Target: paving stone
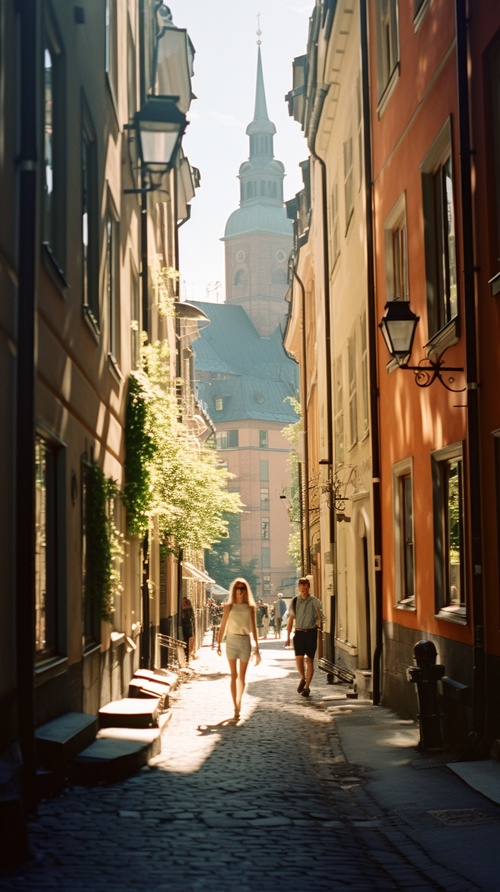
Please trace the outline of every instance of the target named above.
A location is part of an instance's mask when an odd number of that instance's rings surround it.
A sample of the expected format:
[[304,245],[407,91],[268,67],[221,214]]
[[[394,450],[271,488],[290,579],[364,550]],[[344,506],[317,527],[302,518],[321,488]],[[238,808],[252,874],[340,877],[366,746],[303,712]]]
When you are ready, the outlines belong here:
[[[450,867],[451,853],[446,861],[427,852],[422,836],[440,833],[444,851],[453,853],[455,827],[424,827],[415,841],[415,827],[393,815],[371,794],[370,780],[362,766],[350,764],[339,742],[335,715],[325,699],[325,679],[314,679],[314,696],[307,702],[297,696],[294,660],[281,642],[261,642],[264,659],[258,674],[250,672],[240,722],[233,723],[226,662],[205,645],[170,697],[170,723],[161,729],[161,754],[135,776],[105,788],[68,787],[60,797],[41,802],[37,819],[29,824],[30,841],[37,858],[6,876],[0,876],[0,889],[27,892],[84,892],[129,892],[151,888],[158,892],[267,892],[297,892],[306,888],[319,892],[384,892],[395,889],[442,890],[448,892],[497,891],[494,878],[490,887],[471,884]],[[464,832],[485,833],[486,826],[464,828]],[[422,779],[431,775],[431,770],[418,773]],[[436,808],[450,807],[437,799]]]

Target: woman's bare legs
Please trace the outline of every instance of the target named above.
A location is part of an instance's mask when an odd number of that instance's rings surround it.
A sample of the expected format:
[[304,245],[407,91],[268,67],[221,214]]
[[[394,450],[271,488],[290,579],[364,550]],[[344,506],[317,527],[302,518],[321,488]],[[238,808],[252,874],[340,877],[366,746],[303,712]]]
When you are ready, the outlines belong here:
[[231,694],[234,706],[234,710],[235,718],[239,718],[241,702],[245,687],[245,681],[248,661],[239,661],[239,668],[237,664],[238,662],[236,659],[228,659],[231,675],[230,686]]

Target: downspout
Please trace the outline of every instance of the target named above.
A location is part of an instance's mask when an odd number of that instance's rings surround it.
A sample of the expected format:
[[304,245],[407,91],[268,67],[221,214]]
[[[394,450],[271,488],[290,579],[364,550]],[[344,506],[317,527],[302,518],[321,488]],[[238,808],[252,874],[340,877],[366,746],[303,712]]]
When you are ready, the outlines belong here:
[[[327,175],[325,162],[316,152],[315,145],[318,125],[323,108],[324,103],[329,91],[329,86],[320,87],[318,100],[310,127],[313,135],[310,150],[314,158],[319,162],[321,170],[321,184],[322,196],[321,200],[322,220],[323,252],[323,277],[325,328],[325,347],[327,418],[327,458],[330,484],[334,470],[333,465],[333,414],[332,391],[332,363],[330,297],[328,229],[327,198]],[[332,492],[330,492],[329,505],[330,553],[332,569],[331,630],[331,660],[335,663],[336,607],[336,562],[335,549],[336,545],[335,516],[335,505]]]
[[305,286],[293,267],[293,274],[299,286],[301,294],[302,340],[302,361],[300,367],[302,382],[303,404],[303,433],[304,455],[304,472],[299,480],[299,490],[302,508],[301,517],[304,526],[301,532],[301,553],[302,575],[310,574],[310,524],[309,501],[309,461],[308,428],[307,385],[307,355]]
[[[182,376],[181,353],[181,321],[178,315],[175,320],[176,354],[175,362],[176,376],[176,387],[179,421],[182,422],[183,416],[183,397],[181,380]],[[180,274],[178,220],[178,202],[176,178],[176,168],[174,167],[170,175],[170,180],[173,190],[173,204],[174,256],[172,266]],[[176,637],[182,641],[182,601],[183,593],[182,589],[183,559],[183,548],[179,548],[177,559],[177,628]],[[175,302],[179,302],[179,289],[180,275],[174,281],[174,296]]]
[[[142,605],[142,626],[140,657],[140,668],[151,668],[150,625],[149,580],[149,536],[147,532],[141,545],[142,565],[141,599]],[[146,332],[147,339],[149,340],[149,294],[148,235],[147,193],[143,190],[140,194],[140,212],[141,268],[140,272],[141,284],[142,330]],[[146,98],[145,63],[145,0],[139,0],[139,65],[140,109],[144,105]],[[145,188],[142,170],[139,178],[141,189]]]
[[37,36],[37,0],[25,0],[19,7],[20,46],[21,52],[19,71],[20,82],[19,109],[20,121],[19,188],[17,357],[17,381],[15,527],[15,561],[17,698],[19,738],[23,762],[23,795],[26,811],[35,815],[37,806],[35,723],[34,653],[35,631],[34,605],[35,601],[35,408],[37,252],[37,176],[38,158],[37,147],[38,97],[37,66],[39,59]]
[[367,318],[369,358],[370,403],[372,470],[373,545],[375,567],[375,649],[373,655],[372,679],[373,685],[373,705],[379,705],[381,697],[382,656],[383,652],[382,578],[381,557],[382,538],[381,531],[380,458],[380,445],[377,361],[377,326],[374,269],[373,197],[372,186],[371,141],[367,8],[366,0],[360,3],[360,37],[363,115],[363,148],[365,196],[367,267]]
[[478,368],[476,339],[477,334],[474,262],[470,132],[468,67],[467,24],[466,0],[456,0],[455,9],[456,18],[460,169],[462,204],[462,221],[464,264],[463,274],[467,389],[468,393],[467,432],[468,453],[469,505],[471,540],[472,589],[472,616],[474,632],[473,653],[472,720],[473,729],[471,736],[476,747],[483,742],[486,728],[485,716],[486,690],[484,640],[484,611],[482,561],[480,456]]

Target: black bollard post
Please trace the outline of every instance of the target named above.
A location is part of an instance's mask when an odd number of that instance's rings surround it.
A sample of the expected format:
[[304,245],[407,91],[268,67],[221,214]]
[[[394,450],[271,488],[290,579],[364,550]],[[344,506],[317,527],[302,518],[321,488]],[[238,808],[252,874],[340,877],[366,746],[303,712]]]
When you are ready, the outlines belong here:
[[418,713],[420,732],[419,748],[423,751],[438,750],[443,748],[441,721],[442,717],[438,707],[437,690],[437,681],[445,675],[445,666],[436,663],[437,652],[433,641],[421,640],[414,645],[413,654],[416,666],[408,668],[407,673],[408,681],[416,685],[418,705]]

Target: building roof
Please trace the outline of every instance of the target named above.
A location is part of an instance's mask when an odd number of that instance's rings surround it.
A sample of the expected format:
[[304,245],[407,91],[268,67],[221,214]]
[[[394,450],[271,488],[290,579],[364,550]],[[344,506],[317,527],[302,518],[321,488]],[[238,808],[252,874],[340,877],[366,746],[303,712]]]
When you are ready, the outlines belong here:
[[[207,302],[193,302],[211,319],[211,324],[202,330],[199,337],[192,345],[195,355],[198,399],[205,405],[214,423],[249,419],[288,424],[295,422],[298,418],[286,398],[297,394],[298,384],[298,368],[295,362],[288,357],[283,347],[281,331],[277,329],[268,339],[261,337],[242,307],[226,304],[215,304]],[[216,409],[215,397],[222,398],[222,409]]]
[[291,237],[293,232],[293,222],[287,217],[285,207],[255,202],[251,204],[246,204],[232,212],[227,221],[224,235],[224,239],[238,235],[256,231],[277,234],[282,234]]

